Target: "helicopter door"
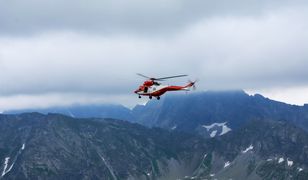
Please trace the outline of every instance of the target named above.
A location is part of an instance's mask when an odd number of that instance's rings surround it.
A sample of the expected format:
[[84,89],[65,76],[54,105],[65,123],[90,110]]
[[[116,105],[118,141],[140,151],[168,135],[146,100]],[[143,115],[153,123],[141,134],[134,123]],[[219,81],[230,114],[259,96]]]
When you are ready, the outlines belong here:
[[148,91],[148,87],[144,87],[144,93],[147,93]]

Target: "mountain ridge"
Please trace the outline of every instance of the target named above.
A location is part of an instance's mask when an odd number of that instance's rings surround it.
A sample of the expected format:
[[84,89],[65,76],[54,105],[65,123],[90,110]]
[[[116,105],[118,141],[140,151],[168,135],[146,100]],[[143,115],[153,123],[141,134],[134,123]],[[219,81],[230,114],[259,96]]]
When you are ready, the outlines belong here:
[[116,104],[98,104],[84,105],[74,104],[76,105],[64,106],[57,106],[46,108],[31,108],[27,109],[11,110],[4,111],[3,114],[18,114],[30,112],[38,112],[43,114],[54,113],[62,114],[73,117],[80,118],[109,118],[125,120],[129,121],[133,121],[133,116],[130,110],[131,109],[129,109],[122,105]]
[[[165,174],[166,177],[173,176],[179,176],[182,172],[173,172],[171,169],[176,167],[186,169],[181,164],[189,165],[191,160],[194,165],[193,158],[184,152],[191,147],[189,140],[186,144],[184,139],[188,139],[192,137],[191,135],[174,136],[165,131],[155,130],[148,129],[138,124],[132,124],[124,121],[107,119],[75,119],[67,116],[56,114],[51,114],[45,115],[37,113],[27,113],[19,115],[0,115],[0,157],[1,163],[0,167],[4,172],[1,177],[8,177],[14,179],[99,179],[146,179],[149,177],[155,178]],[[165,143],[172,145],[169,148]],[[178,143],[181,137],[181,143]],[[183,156],[188,159],[181,158]]]
[[168,129],[175,129],[188,132],[195,132],[202,134],[206,137],[210,137],[210,134],[214,131],[207,132],[204,127],[216,123],[226,123],[227,126],[232,129],[236,129],[242,126],[247,121],[258,118],[260,119],[287,120],[308,131],[308,111],[307,106],[300,106],[292,105],[277,101],[275,101],[258,94],[254,95],[249,95],[242,91],[230,91],[226,92],[222,91],[218,92],[213,91],[209,91],[204,93],[200,93],[184,96],[168,96],[162,101],[151,101],[144,106],[137,106],[133,109],[133,113],[137,119],[136,121],[146,126],[156,126]]
[[308,179],[308,145],[308,136],[306,132],[289,122],[283,121],[256,119],[247,123],[237,130],[211,139],[205,139],[200,136],[178,131],[167,130],[155,127],[149,128],[137,124],[119,120],[95,118],[79,119],[57,114],[26,113],[19,115],[0,115],[0,168],[3,179],[119,179],[222,179],[230,178],[241,179]]
[[[196,133],[208,138],[221,135],[226,128],[231,130],[239,128],[247,121],[257,118],[262,119],[283,120],[287,120],[308,131],[308,108],[307,104],[303,106],[292,105],[267,98],[259,94],[249,95],[242,90],[234,90],[232,91],[210,91],[195,93],[184,95],[167,95],[159,101],[155,100],[150,101],[144,105],[136,105],[132,110],[120,105],[79,105],[68,107],[57,107],[46,109],[40,109],[36,111],[46,114],[49,112],[65,114],[72,117],[80,118],[94,117],[120,119],[138,123],[150,127],[159,127],[171,130],[186,131],[184,132]],[[31,109],[29,110],[9,111],[4,113],[10,113],[10,114],[33,111],[37,109]],[[209,126],[213,128],[208,129]]]

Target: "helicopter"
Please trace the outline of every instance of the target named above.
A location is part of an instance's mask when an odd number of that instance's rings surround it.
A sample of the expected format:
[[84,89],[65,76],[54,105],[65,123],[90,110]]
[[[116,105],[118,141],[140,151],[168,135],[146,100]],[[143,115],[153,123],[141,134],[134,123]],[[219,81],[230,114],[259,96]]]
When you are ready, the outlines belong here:
[[139,73],[137,73],[137,75],[147,79],[138,89],[133,92],[136,94],[138,94],[138,97],[141,98],[141,96],[148,96],[150,100],[152,97],[156,97],[158,101],[162,95],[169,91],[190,91],[190,90],[192,86],[195,90],[195,85],[196,81],[192,82],[191,80],[187,85],[181,86],[175,86],[163,85],[158,81],[163,81],[167,79],[183,77],[187,76],[189,75],[180,75],[172,76],[157,78],[149,77]]

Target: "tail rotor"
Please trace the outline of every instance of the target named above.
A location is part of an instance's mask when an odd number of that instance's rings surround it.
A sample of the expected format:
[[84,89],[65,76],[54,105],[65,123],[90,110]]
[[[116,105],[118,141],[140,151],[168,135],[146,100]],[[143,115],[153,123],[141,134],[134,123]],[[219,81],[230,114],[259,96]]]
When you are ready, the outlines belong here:
[[195,83],[199,81],[197,80],[193,81],[189,80],[189,82],[193,90],[196,90],[197,89],[195,84],[197,84]]

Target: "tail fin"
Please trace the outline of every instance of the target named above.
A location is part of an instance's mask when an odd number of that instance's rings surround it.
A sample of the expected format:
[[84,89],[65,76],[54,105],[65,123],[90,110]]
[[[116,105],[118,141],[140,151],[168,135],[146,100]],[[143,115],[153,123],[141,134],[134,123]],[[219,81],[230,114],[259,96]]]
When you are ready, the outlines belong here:
[[196,88],[195,84],[197,81],[198,80],[192,81],[189,80],[189,84],[183,87],[186,88],[187,88],[187,89],[191,87],[192,87],[194,91]]

